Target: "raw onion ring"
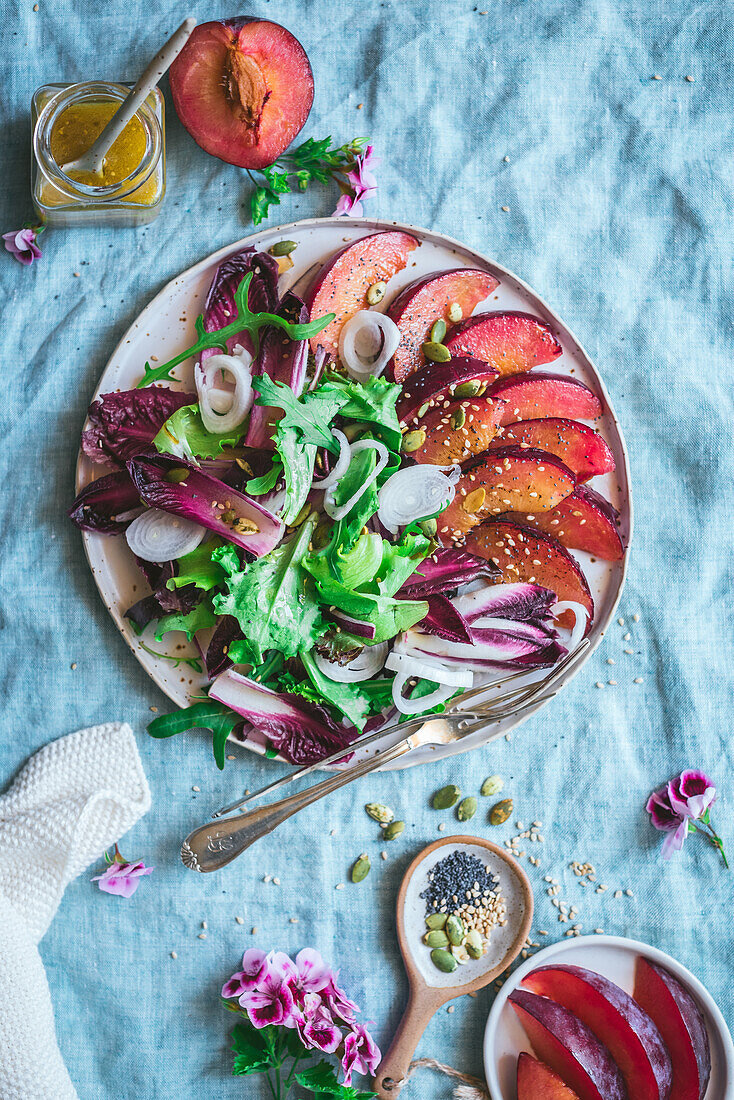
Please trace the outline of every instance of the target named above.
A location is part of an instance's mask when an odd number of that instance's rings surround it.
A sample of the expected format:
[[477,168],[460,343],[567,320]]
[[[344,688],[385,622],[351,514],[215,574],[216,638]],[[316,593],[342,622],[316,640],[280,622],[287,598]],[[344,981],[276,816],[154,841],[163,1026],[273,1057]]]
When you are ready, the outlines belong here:
[[190,520],[171,514],[159,509],[152,508],[147,510],[131,522],[125,533],[129,547],[136,556],[146,561],[160,563],[180,558],[197,548],[206,534],[206,529]]
[[326,489],[342,478],[348,469],[351,458],[351,446],[346,436],[338,429],[332,429],[332,433],[339,443],[340,451],[337,461],[333,469],[326,477],[319,481],[312,481],[312,488],[317,489]]
[[[206,360],[206,368],[197,363],[194,373],[202,421],[208,431],[220,435],[230,432],[242,424],[254,401],[251,372],[252,358],[244,349],[242,355],[213,355]],[[226,405],[228,389],[221,384],[215,385],[213,380],[218,371],[223,377],[226,372],[233,377],[234,383],[230,401]]]
[[378,516],[382,524],[392,533],[414,521],[433,516],[453,501],[456,489],[451,479],[436,466],[429,464],[418,464],[398,470],[390,476],[379,491],[378,498],[379,503]]
[[372,485],[389,461],[389,450],[381,441],[370,439],[363,439],[351,444],[351,452],[352,456],[364,450],[373,449],[377,451],[379,458],[374,470],[349,500],[339,506],[334,505],[334,485],[325,493],[323,507],[327,514],[335,521],[339,521],[346,516],[357,502]]
[[425,679],[455,688],[460,687],[469,688],[473,682],[473,676],[470,671],[457,668],[449,668],[440,662],[407,652],[398,652],[392,651],[385,662],[385,667],[391,671],[420,679]]
[[401,338],[400,331],[394,321],[385,315],[372,310],[360,310],[342,326],[339,339],[339,356],[349,375],[357,380],[361,380],[368,376],[378,377],[383,371],[397,349]]
[[589,616],[587,609],[577,602],[573,601],[559,601],[550,608],[550,613],[555,617],[568,610],[572,611],[575,617],[574,626],[567,646],[569,653],[574,652],[585,634]]
[[373,646],[365,646],[361,652],[346,666],[341,666],[334,662],[329,661],[314,651],[313,658],[320,671],[328,678],[339,683],[356,683],[368,680],[383,668],[388,650],[387,641]]

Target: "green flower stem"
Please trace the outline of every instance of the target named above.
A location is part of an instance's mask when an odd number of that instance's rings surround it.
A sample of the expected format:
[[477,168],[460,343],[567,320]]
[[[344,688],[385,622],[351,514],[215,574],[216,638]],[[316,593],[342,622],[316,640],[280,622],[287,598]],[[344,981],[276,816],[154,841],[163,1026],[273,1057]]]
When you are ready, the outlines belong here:
[[726,869],[729,869],[729,864],[725,853],[722,839],[716,834],[709,822],[701,818],[700,821],[704,823],[708,831],[704,831],[701,826],[689,821],[689,831],[698,832],[719,851],[723,860]]

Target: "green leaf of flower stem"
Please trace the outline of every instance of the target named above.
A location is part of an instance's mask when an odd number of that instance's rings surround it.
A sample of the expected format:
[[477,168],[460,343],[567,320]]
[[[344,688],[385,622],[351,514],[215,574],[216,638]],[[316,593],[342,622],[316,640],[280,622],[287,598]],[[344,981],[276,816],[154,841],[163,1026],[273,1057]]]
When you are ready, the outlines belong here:
[[296,1080],[302,1087],[315,1094],[331,1098],[339,1098],[339,1100],[373,1100],[376,1094],[372,1092],[360,1092],[353,1088],[339,1083],[334,1070],[330,1064],[323,1060],[315,1065],[296,1074]]
[[221,704],[212,700],[208,700],[197,703],[168,715],[162,715],[152,721],[147,728],[147,732],[154,738],[162,739],[197,728],[209,729],[213,736],[213,746],[216,764],[221,771],[224,767],[224,746],[229,735],[242,718]]
[[253,313],[248,307],[248,290],[254,273],[249,272],[241,281],[235,293],[235,303],[237,314],[234,320],[219,330],[209,333],[204,330],[203,315],[198,316],[195,323],[198,338],[196,343],[167,362],[155,368],[146,363],[143,377],[136,388],[142,388],[157,381],[173,380],[170,372],[181,363],[205,349],[215,348],[224,351],[229,338],[247,330],[252,339],[256,354],[259,347],[259,329],[268,324],[280,328],[293,340],[305,340],[317,335],[336,317],[332,313],[305,324],[289,322],[278,315],[267,313]]
[[251,213],[253,224],[257,226],[263,222],[267,217],[271,206],[280,204],[280,197],[267,187],[257,186],[254,191],[251,198]]
[[290,186],[288,180],[288,173],[284,171],[277,171],[276,166],[272,165],[261,170],[262,174],[266,180],[270,191],[276,194],[281,194],[290,192]]
[[263,1072],[272,1065],[272,1046],[268,1047],[268,1037],[263,1033],[271,1029],[259,1031],[246,1022],[236,1024],[232,1034],[232,1051],[235,1055],[233,1075],[247,1075]]

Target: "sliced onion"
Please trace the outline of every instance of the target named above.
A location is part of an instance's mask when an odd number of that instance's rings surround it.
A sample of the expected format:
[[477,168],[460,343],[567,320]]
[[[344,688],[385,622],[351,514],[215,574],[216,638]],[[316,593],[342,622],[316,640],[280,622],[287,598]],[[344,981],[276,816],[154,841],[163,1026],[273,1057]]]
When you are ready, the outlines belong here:
[[361,310],[342,326],[339,341],[339,356],[348,373],[359,381],[367,376],[379,377],[397,349],[401,338],[400,331],[394,321],[385,315],[371,310]]
[[177,559],[191,552],[200,544],[206,533],[205,528],[187,519],[154,508],[146,511],[131,522],[125,533],[129,547],[136,556],[146,561],[159,563]]
[[[251,370],[252,358],[244,349],[242,355],[214,355],[205,360],[206,366],[196,365],[194,373],[202,420],[207,430],[215,434],[226,434],[242,424],[254,401]],[[224,380],[225,372],[233,378],[235,384],[227,401],[228,388],[220,383],[215,385],[214,378],[219,372]]]
[[418,464],[397,471],[390,476],[380,490],[378,497],[379,502],[378,515],[383,525],[394,534],[398,529],[414,521],[434,515],[453,501],[456,489],[451,479],[436,466],[429,464]]
[[389,461],[389,450],[381,441],[370,439],[364,439],[351,444],[351,452],[352,456],[365,450],[372,449],[376,450],[379,457],[375,468],[370,475],[347,502],[339,506],[334,504],[334,486],[328,489],[324,497],[324,509],[333,521],[338,521],[346,517],[356,503],[372,485]]
[[348,469],[351,458],[351,446],[346,436],[338,429],[333,429],[332,433],[339,443],[340,451],[336,464],[330,473],[322,480],[312,482],[312,488],[317,489],[326,489],[341,479]]
[[445,665],[437,661],[433,661],[422,656],[404,652],[398,652],[392,651],[385,662],[385,667],[393,671],[420,679],[425,679],[452,687],[470,687],[473,682],[473,676],[471,671],[458,668],[449,668]]
[[441,685],[429,694],[413,701],[402,694],[406,684],[411,678],[408,673],[398,673],[394,678],[392,690],[392,699],[397,710],[403,714],[421,714],[446,701],[456,693],[456,688],[449,685]]
[[330,662],[317,653],[313,655],[314,661],[319,669],[327,678],[339,683],[355,683],[368,680],[383,668],[388,650],[387,641],[373,646],[365,646],[358,656],[346,666],[341,666],[334,662]]
[[588,610],[579,603],[572,601],[560,601],[551,607],[550,612],[553,616],[557,616],[568,610],[573,612],[575,619],[574,626],[568,644],[568,651],[572,653],[578,646],[585,634],[589,615]]

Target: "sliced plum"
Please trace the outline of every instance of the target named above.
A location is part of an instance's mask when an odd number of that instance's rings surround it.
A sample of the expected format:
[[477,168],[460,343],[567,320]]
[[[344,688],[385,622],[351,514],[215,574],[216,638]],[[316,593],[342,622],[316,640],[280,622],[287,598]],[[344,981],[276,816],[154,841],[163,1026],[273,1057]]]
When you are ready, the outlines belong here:
[[509,511],[543,511],[553,508],[574,490],[576,484],[572,472],[555,457],[537,450],[508,447],[482,456],[465,466],[453,502],[441,517],[441,526],[447,525],[452,534],[465,533],[485,519]]
[[462,316],[466,317],[497,288],[500,282],[486,271],[466,268],[436,273],[420,278],[407,286],[390,306],[388,314],[401,331],[401,341],[391,363],[393,381],[402,382],[426,363],[421,347],[429,338],[430,331],[437,318],[449,322],[451,306],[460,310]]
[[523,420],[506,425],[493,442],[493,447],[515,444],[524,447],[534,447],[556,455],[572,470],[578,481],[586,481],[592,477],[615,470],[615,461],[609,446],[600,434],[587,425],[564,417],[546,417],[548,418]]
[[[397,413],[401,420],[406,423],[418,418],[419,411],[424,404],[434,405],[439,399],[446,399],[454,394],[457,386],[484,392],[487,386],[499,377],[498,371],[481,360],[470,357],[459,356],[446,363],[428,363],[409,378],[403,387],[397,403]],[[469,396],[461,392],[458,396]]]
[[[555,592],[558,600],[578,602],[588,611],[587,634],[593,621],[594,604],[588,584],[577,562],[555,538],[508,520],[501,519],[486,521],[471,531],[467,537],[465,547],[468,552],[493,562],[501,571],[500,582],[515,583],[522,581],[538,584]],[[563,625],[573,626],[573,613],[566,612],[557,619]]]
[[260,169],[273,163],[301,131],[310,111],[314,94],[313,76],[306,52],[296,38],[285,28],[274,22],[247,17],[198,24],[170,69],[169,78],[175,108],[182,123],[196,142],[207,152],[227,162],[249,169]]
[[538,318],[522,312],[483,312],[469,317],[452,329],[446,345],[453,355],[470,355],[483,360],[497,369],[503,377],[527,371],[537,366],[551,362],[562,354],[562,348],[549,326]]
[[669,1052],[655,1023],[632,997],[607,977],[582,967],[556,964],[538,968],[522,980],[523,988],[550,1000],[574,1013],[609,1050],[623,1076],[630,1100],[668,1100],[672,1078],[672,1068]]
[[704,1100],[711,1074],[711,1060],[709,1039],[704,1017],[692,993],[666,969],[642,957],[637,957],[634,998],[656,1025],[670,1053],[672,1062],[672,1085],[669,1100]]
[[579,1100],[578,1096],[562,1080],[556,1073],[543,1063],[538,1061],[525,1051],[519,1055],[517,1070],[517,1100]]
[[[510,995],[508,999],[519,1018],[536,1055],[553,1070],[577,1095],[580,1100],[627,1100],[623,1079],[609,1051],[587,1026],[572,1012],[551,1000],[517,988]],[[545,1095],[540,1093],[537,1100]]]
[[419,241],[410,234],[397,231],[384,231],[361,238],[337,251],[318,272],[304,297],[312,320],[333,312],[336,318],[310,342],[314,353],[320,345],[332,361],[337,359],[340,332],[343,325],[360,310],[369,308],[367,294],[370,287],[376,283],[387,282],[407,264],[410,253],[419,246]]
[[624,555],[624,547],[618,530],[619,514],[607,500],[588,486],[578,485],[574,491],[549,511],[524,513],[514,512],[501,517],[544,532],[553,536],[566,548],[585,551],[602,560],[620,561]]
[[503,407],[502,402],[482,399],[476,401],[468,399],[463,401],[444,402],[430,409],[419,422],[420,427],[416,430],[425,432],[425,442],[416,450],[408,454],[418,462],[448,465],[463,462],[471,456],[484,452],[494,437],[500,422]]
[[507,401],[502,425],[514,423],[518,421],[554,417],[566,417],[574,419],[595,419],[602,415],[602,406],[598,398],[585,384],[570,378],[549,373],[538,373],[515,375],[500,379],[490,388],[489,395]]

